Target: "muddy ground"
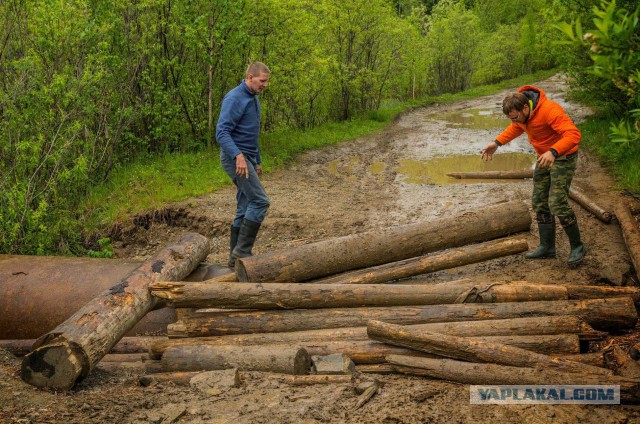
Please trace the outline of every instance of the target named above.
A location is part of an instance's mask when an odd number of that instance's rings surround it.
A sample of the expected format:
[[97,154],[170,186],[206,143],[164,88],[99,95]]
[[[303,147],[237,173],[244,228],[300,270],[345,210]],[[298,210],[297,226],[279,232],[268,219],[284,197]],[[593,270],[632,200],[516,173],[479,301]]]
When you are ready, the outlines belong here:
[[[491,163],[483,164],[478,156],[481,150],[507,123],[499,111],[504,92],[492,96],[418,109],[404,114],[382,132],[337,146],[306,153],[288,167],[265,176],[263,181],[273,203],[254,250],[256,254],[319,240],[402,224],[431,220],[515,199],[529,200],[532,187],[531,181],[492,182],[464,181],[452,183],[442,176],[447,172],[490,169],[518,169],[533,164],[534,152],[523,137],[500,149]],[[71,393],[52,393],[36,390],[17,379],[18,362],[9,355],[2,356],[0,368],[0,422],[111,423],[175,422],[186,423],[260,423],[371,422],[382,423],[525,422],[529,423],[566,422],[626,423],[640,421],[640,409],[635,406],[579,406],[571,405],[483,406],[469,405],[469,386],[404,376],[361,376],[385,383],[381,391],[361,409],[353,410],[358,397],[349,385],[330,385],[301,388],[289,386],[266,374],[247,373],[244,385],[226,392],[203,391],[166,384],[140,388],[136,372],[94,372]],[[574,204],[588,253],[582,266],[570,270],[565,263],[569,246],[565,236],[560,232],[558,260],[528,261],[517,255],[430,274],[426,277],[432,282],[468,278],[485,281],[515,280],[616,285],[633,285],[630,259],[617,224],[604,224]],[[207,262],[225,264],[228,253],[228,228],[234,208],[234,190],[231,186],[210,195],[167,207],[119,228],[115,245],[118,257],[144,259],[186,231],[197,231],[212,238],[214,249]],[[609,210],[623,194],[616,190],[615,182],[589,153],[582,150],[574,183]],[[537,83],[554,100],[559,101],[577,122],[589,114],[589,110],[565,100],[566,84],[559,76]],[[638,340],[637,331],[613,339],[624,348]],[[524,236],[533,248],[538,240],[534,226]]]

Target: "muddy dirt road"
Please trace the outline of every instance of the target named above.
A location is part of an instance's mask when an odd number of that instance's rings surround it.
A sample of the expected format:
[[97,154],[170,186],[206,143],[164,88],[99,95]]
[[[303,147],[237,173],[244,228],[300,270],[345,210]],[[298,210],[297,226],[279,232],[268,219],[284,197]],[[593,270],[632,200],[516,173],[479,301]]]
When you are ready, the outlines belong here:
[[[267,175],[263,181],[273,203],[254,250],[258,253],[388,226],[429,220],[515,199],[529,200],[532,187],[531,181],[452,181],[444,176],[447,172],[500,169],[519,169],[532,166],[535,156],[524,136],[499,150],[491,163],[482,163],[478,153],[507,123],[499,111],[504,92],[494,96],[420,109],[404,114],[382,132],[350,142],[302,155],[286,169]],[[156,422],[205,423],[313,423],[318,422],[381,423],[522,422],[587,422],[612,423],[638,422],[640,409],[632,406],[470,406],[468,386],[402,376],[371,376],[385,383],[380,393],[362,408],[353,410],[358,396],[346,385],[335,385],[294,388],[259,373],[249,373],[244,386],[221,393],[194,390],[167,385],[139,388],[135,374],[95,372],[71,394],[44,393],[22,383],[14,374],[18,367],[9,355],[0,364],[0,422],[129,423]],[[576,269],[568,269],[564,262],[569,251],[565,234],[559,233],[559,259],[527,262],[521,254],[428,275],[433,282],[466,278],[488,281],[514,280],[621,285],[629,283],[630,261],[617,224],[603,224],[573,203],[588,251],[584,264]],[[122,230],[115,246],[119,257],[144,259],[184,231],[197,231],[213,238],[214,250],[207,260],[212,263],[226,263],[228,228],[234,208],[234,189],[229,187],[209,196],[193,199],[140,219]],[[620,195],[613,181],[593,158],[582,151],[574,183],[609,210]],[[535,84],[547,91],[549,97],[561,103],[577,122],[590,113],[587,109],[565,102],[565,86],[559,76]],[[532,247],[538,242],[535,227],[525,236]],[[636,334],[626,334],[619,340],[623,346],[637,340]]]

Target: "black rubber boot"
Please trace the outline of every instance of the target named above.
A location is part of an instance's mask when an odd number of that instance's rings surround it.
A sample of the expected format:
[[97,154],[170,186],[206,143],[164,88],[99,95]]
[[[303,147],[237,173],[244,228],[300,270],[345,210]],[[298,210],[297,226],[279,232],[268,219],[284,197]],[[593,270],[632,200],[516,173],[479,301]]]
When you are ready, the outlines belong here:
[[555,236],[555,223],[538,223],[540,246],[533,251],[525,254],[526,259],[539,259],[554,258],[556,257]]
[[252,249],[259,231],[261,224],[247,219],[245,217],[240,228],[237,243],[231,254],[235,258],[242,258],[252,256]]
[[230,254],[228,262],[228,267],[230,268],[234,268],[235,264],[235,259],[232,254],[233,250],[235,247],[237,243],[239,235],[240,229],[240,227],[234,227],[233,224],[230,228]]
[[571,267],[575,266],[580,263],[583,259],[586,253],[586,249],[581,241],[581,237],[579,228],[577,222],[571,224],[563,227],[569,239],[570,245],[570,253],[568,259],[568,265]]

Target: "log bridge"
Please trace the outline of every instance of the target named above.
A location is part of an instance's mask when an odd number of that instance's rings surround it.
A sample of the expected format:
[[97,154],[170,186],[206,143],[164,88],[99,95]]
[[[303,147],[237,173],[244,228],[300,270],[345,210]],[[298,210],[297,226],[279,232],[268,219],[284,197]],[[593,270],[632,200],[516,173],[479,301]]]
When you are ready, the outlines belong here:
[[[178,245],[165,249],[85,305],[62,324],[35,340],[22,362],[21,379],[37,387],[68,390],[95,368],[135,370],[145,374],[144,382],[173,380],[180,385],[202,371],[224,370],[261,371],[297,376],[295,381],[308,381],[302,377],[312,372],[314,355],[346,354],[361,371],[405,373],[463,383],[484,384],[507,384],[515,374],[529,384],[575,384],[579,382],[621,385],[624,401],[640,401],[640,376],[618,376],[604,366],[604,352],[580,353],[590,342],[637,325],[640,289],[633,287],[609,287],[516,281],[486,282],[467,280],[430,283],[415,277],[430,272],[526,251],[526,242],[510,235],[530,230],[530,213],[522,202],[511,202],[486,208],[487,213],[466,214],[425,224],[415,224],[335,239],[240,260],[234,283],[227,275],[198,282],[184,280],[210,252],[207,238],[196,234],[186,235]],[[128,338],[123,335],[149,312],[160,305],[175,309],[180,320],[168,326],[168,337]],[[315,384],[350,382],[351,378],[323,378],[307,378]],[[4,343],[5,347],[26,351],[24,343]],[[629,364],[623,353],[617,352],[617,362]],[[483,372],[461,372],[469,367]]]

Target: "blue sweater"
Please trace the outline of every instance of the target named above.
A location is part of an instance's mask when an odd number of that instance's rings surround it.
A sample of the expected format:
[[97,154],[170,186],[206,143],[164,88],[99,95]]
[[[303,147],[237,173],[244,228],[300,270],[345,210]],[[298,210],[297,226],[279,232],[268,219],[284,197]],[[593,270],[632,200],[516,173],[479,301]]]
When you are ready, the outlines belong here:
[[260,127],[260,115],[261,109],[258,96],[251,91],[243,80],[239,85],[227,93],[224,98],[216,128],[216,137],[221,150],[227,155],[234,158],[241,153],[260,164],[261,160],[258,142]]

